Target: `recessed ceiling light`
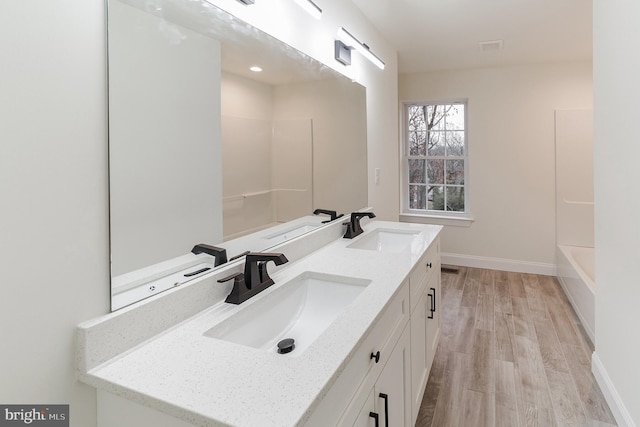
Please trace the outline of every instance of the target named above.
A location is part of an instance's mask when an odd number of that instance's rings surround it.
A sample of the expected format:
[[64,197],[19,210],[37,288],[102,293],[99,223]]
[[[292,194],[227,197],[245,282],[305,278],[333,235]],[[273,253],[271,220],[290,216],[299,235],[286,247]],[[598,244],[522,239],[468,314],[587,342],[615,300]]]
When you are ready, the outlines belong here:
[[254,66],[250,67],[250,70],[254,72],[261,72],[262,70],[262,68],[257,66]]

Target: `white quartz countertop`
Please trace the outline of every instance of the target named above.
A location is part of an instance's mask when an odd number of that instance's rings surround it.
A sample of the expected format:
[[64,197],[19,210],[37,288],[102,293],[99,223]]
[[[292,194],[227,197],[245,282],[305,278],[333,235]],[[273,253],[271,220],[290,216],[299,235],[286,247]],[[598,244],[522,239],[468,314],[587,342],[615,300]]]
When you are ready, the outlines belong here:
[[[271,274],[276,284],[239,306],[220,302],[209,308],[81,375],[81,380],[98,388],[153,408],[193,424],[207,426],[229,425],[234,426],[285,426],[302,425],[343,369],[350,356],[417,262],[440,232],[441,226],[376,221],[364,224],[365,233],[353,239],[339,239]],[[372,281],[351,304],[314,342],[299,355],[281,355],[205,336],[204,333],[236,310],[241,310],[306,271],[318,272],[367,279]],[[398,230],[411,230],[419,232],[405,251],[392,253],[346,247],[377,229]]]

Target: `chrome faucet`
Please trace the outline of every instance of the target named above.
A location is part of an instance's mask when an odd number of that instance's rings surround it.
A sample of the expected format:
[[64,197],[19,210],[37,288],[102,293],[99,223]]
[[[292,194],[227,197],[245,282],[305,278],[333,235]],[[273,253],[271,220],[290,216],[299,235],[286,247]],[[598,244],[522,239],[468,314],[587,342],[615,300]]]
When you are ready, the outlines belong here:
[[360,219],[363,217],[376,218],[375,214],[372,212],[353,212],[351,214],[350,221],[342,224],[347,225],[347,229],[345,235],[342,237],[346,238],[351,239],[363,233],[363,230],[360,224]]
[[232,291],[226,298],[225,302],[235,304],[240,304],[261,292],[275,283],[268,274],[267,267],[267,262],[272,261],[277,265],[281,265],[289,261],[282,253],[267,253],[251,252],[246,255],[245,260],[244,272],[236,273],[224,278],[217,280],[221,283],[234,278],[234,283]]

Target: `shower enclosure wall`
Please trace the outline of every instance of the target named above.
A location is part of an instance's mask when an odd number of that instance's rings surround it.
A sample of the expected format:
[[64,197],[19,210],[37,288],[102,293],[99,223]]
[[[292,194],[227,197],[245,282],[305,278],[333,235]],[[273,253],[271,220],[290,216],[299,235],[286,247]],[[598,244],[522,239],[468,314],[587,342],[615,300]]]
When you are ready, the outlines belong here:
[[595,323],[594,312],[595,295],[594,256],[594,197],[593,174],[593,129],[592,110],[557,110],[555,114],[556,146],[556,233],[557,245],[556,256],[557,274],[560,282],[591,340],[594,340]]

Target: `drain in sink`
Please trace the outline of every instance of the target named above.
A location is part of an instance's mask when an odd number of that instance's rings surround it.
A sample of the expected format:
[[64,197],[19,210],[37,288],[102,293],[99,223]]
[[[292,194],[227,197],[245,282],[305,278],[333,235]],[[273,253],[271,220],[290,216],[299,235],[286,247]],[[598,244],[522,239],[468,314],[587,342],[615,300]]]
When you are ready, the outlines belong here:
[[280,354],[285,354],[289,353],[294,350],[295,346],[295,340],[292,338],[286,338],[277,343],[278,350],[276,351]]

